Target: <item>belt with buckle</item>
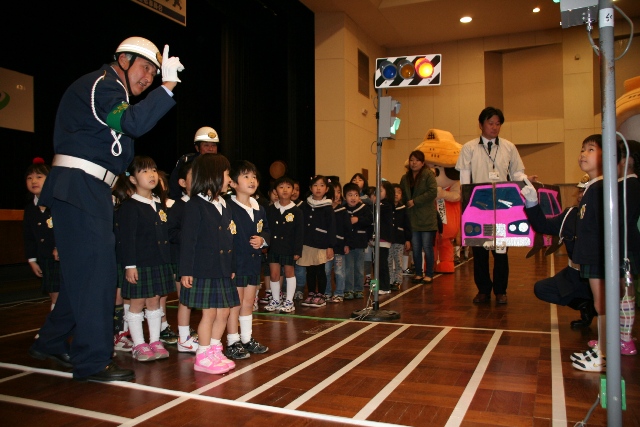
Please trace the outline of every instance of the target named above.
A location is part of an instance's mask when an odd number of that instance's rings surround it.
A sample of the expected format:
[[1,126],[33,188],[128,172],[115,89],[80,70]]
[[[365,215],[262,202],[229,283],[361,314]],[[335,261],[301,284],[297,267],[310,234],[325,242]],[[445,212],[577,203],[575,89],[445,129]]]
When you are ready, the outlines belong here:
[[77,168],[82,170],[86,173],[95,177],[104,182],[111,187],[113,187],[118,177],[107,169],[97,164],[87,160],[67,155],[56,154],[51,165],[70,168]]

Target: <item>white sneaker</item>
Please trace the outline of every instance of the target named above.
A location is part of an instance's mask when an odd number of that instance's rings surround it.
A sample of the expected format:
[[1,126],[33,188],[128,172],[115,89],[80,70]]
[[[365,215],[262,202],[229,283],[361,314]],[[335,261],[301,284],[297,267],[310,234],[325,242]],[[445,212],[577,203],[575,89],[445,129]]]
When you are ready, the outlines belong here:
[[131,352],[133,347],[133,343],[128,337],[128,332],[121,332],[114,336],[114,350],[117,351],[127,352]]
[[584,360],[588,357],[596,357],[599,353],[598,349],[597,348],[587,350],[583,352],[576,352],[571,354],[570,359],[572,362],[575,361],[580,361]]
[[584,353],[590,353],[587,355],[585,355],[583,360],[573,360],[572,366],[576,369],[589,372],[606,372],[606,357],[600,355],[598,351],[589,350]]
[[379,289],[378,294],[383,295],[389,294],[392,292],[389,290],[380,290]]
[[295,312],[295,306],[293,302],[289,300],[285,300],[283,304],[280,307],[280,312],[283,313],[291,313]]
[[272,299],[269,303],[269,304],[264,307],[265,310],[270,312],[279,311],[279,310],[281,306],[280,302],[274,299]]
[[189,336],[189,338],[183,342],[179,339],[177,345],[179,353],[180,352],[196,353],[197,350],[199,346],[198,340],[192,336]]

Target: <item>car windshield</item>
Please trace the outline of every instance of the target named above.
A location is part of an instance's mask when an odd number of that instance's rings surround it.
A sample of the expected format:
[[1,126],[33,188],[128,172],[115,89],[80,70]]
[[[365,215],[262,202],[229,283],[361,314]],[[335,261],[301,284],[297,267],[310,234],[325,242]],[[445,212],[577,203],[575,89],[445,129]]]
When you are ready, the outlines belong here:
[[473,199],[471,205],[481,210],[508,209],[514,206],[522,206],[524,204],[518,190],[512,186],[507,186],[503,187],[498,187],[495,189],[496,197],[496,204],[494,207],[493,198],[493,188],[476,189],[472,197]]

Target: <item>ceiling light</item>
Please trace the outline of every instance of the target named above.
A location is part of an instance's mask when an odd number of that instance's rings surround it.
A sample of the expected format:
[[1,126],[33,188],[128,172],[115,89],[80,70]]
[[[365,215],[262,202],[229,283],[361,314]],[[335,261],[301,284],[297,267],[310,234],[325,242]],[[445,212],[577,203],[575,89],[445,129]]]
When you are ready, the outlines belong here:
[[533,9],[533,13],[537,13],[540,12],[540,8],[538,7],[537,7]]
[[460,20],[460,22],[464,23],[468,23],[472,21],[472,18],[467,16],[466,17],[462,17]]

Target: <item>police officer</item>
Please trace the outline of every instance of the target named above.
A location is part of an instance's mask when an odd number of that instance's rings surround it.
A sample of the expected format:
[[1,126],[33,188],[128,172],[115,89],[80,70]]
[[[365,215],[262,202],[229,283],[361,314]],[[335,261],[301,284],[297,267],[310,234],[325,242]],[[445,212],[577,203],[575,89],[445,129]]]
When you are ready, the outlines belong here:
[[[173,91],[179,81],[178,72],[184,69],[178,57],[169,57],[169,46],[165,45],[163,55],[150,40],[139,37],[129,37],[116,48],[113,62],[76,80],[64,93],[57,112],[53,139],[55,155],[52,168],[41,194],[40,203],[51,209],[62,274],[61,288],[57,304],[46,320],[29,352],[31,356],[40,359],[50,359],[73,369],[73,379],[99,381],[130,380],[134,378],[134,371],[119,368],[112,360],[113,344],[113,317],[117,278],[111,189],[118,175],[124,172],[134,157],[134,139],[148,132],[174,106]],[[129,97],[139,95],[151,87],[154,79],[161,71],[163,83],[149,93],[145,100],[129,105]]]
[[183,163],[188,160],[192,161],[200,154],[210,153],[217,154],[218,152],[218,144],[220,143],[218,133],[211,127],[207,127],[206,126],[198,129],[194,137],[194,144],[196,152],[183,155],[178,161],[170,176],[169,185],[169,198],[176,200],[182,198],[182,191],[179,185],[179,171]]

